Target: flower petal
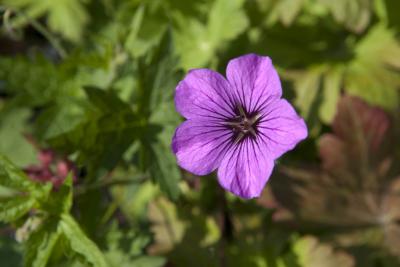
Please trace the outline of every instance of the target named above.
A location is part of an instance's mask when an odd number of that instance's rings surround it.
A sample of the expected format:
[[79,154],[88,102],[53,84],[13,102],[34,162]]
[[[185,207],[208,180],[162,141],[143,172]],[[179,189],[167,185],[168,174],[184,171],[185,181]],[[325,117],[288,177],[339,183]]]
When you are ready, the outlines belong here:
[[304,121],[296,112],[289,102],[283,99],[279,99],[271,102],[262,111],[263,117],[260,121],[257,127],[260,139],[265,143],[269,152],[274,159],[278,158],[284,153],[294,148],[296,144],[307,137],[307,127]]
[[251,138],[247,138],[229,150],[222,161],[218,171],[218,179],[221,186],[227,190],[240,197],[248,199],[260,196],[261,193],[265,185],[271,174],[273,167],[273,160],[266,155],[267,150],[264,149],[264,145]]
[[203,119],[220,120],[232,117],[234,108],[233,98],[230,94],[229,84],[228,83],[223,76],[216,72],[206,69],[197,69],[195,70],[191,70],[186,76],[177,86],[175,94],[175,105],[178,112],[187,119],[192,119],[196,118]]
[[249,54],[234,59],[229,62],[226,72],[227,78],[233,89],[234,89],[236,98],[245,108],[250,113],[265,105],[271,98],[273,99],[280,98],[282,94],[281,83],[278,75],[272,64],[271,58],[267,57],[259,56],[255,54]]
[[176,154],[178,165],[184,169],[197,175],[205,175],[215,170],[219,165],[226,152],[230,148],[233,133],[223,125],[207,121],[195,119],[197,120],[188,120],[182,123],[177,129],[172,141],[172,151]]

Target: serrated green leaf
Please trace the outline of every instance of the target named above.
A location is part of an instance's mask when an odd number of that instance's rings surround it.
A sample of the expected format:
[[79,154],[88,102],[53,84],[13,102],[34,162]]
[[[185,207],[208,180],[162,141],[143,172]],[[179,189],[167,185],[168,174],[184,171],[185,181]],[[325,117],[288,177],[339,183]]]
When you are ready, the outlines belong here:
[[29,191],[35,189],[35,183],[27,177],[25,173],[24,173],[17,167],[8,159],[4,156],[0,154],[0,185],[9,188],[24,191]]
[[0,221],[9,222],[16,220],[21,217],[34,207],[38,201],[47,198],[51,188],[51,184],[41,184],[33,182],[29,177],[4,156],[0,155],[0,185],[11,190],[10,195],[0,199]]
[[152,176],[158,183],[162,191],[166,192],[168,196],[172,199],[176,200],[178,197],[180,192],[179,188],[180,174],[178,169],[176,165],[176,161],[169,147],[167,147],[163,144],[158,142],[153,142],[148,148],[150,149],[151,157],[154,159],[150,162],[149,169]]
[[68,214],[63,214],[59,223],[60,230],[68,241],[72,250],[83,257],[87,263],[94,267],[108,267],[105,259],[103,253],[99,249],[95,243],[89,239],[81,229],[75,219]]
[[28,196],[17,196],[11,199],[0,199],[0,221],[2,222],[9,223],[18,219],[27,213],[36,203],[36,201],[32,198]]
[[24,266],[29,267],[46,267],[49,260],[52,254],[54,248],[61,235],[57,220],[50,219],[44,223],[34,232],[30,235],[28,240],[25,245]]
[[142,129],[144,124],[136,114],[132,110],[129,105],[118,98],[113,90],[107,91],[91,87],[86,87],[85,90],[93,107],[86,111],[86,118],[79,124],[71,130],[47,140],[52,146],[68,153],[79,152],[78,162],[87,165],[90,176],[96,176],[114,168],[124,153],[136,138],[142,134]]
[[35,122],[35,136],[40,140],[47,140],[53,138],[71,130],[81,123],[84,118],[84,113],[83,109],[82,104],[74,99],[65,99],[57,101],[59,102],[48,107],[44,110],[40,114]]

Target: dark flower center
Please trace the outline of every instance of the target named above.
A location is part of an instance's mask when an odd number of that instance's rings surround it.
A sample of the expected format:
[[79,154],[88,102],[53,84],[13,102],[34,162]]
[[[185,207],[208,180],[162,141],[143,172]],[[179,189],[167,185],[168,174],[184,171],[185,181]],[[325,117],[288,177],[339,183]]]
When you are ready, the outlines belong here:
[[244,108],[239,104],[235,110],[236,116],[230,120],[226,121],[226,125],[232,129],[235,133],[234,138],[235,143],[242,141],[246,136],[256,137],[257,133],[257,125],[261,117],[260,113],[256,112],[250,114],[244,110]]

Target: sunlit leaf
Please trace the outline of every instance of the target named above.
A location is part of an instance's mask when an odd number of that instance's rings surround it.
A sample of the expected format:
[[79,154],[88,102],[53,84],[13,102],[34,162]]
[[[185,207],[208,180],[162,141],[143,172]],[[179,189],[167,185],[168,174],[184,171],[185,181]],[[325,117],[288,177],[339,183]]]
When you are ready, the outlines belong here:
[[335,267],[340,266],[347,267],[351,267],[355,266],[353,258],[349,255],[345,253],[341,252],[337,252],[330,246],[326,244],[320,244],[316,238],[311,236],[306,236],[298,240],[294,245],[294,253],[297,255],[299,264],[302,266],[313,267]]
[[267,19],[267,24],[272,24],[278,21],[282,22],[286,26],[291,25],[301,11],[306,1],[302,0],[292,0],[276,1],[272,0],[264,1],[259,0],[258,3],[263,10],[268,14]]
[[398,94],[397,89],[400,85],[400,79],[398,73],[400,66],[400,43],[394,38],[394,33],[381,25],[377,25],[369,31],[369,32],[356,47],[356,59],[349,65],[344,85],[346,90],[350,93],[361,97],[367,100],[368,102],[392,109],[398,105]]
[[372,7],[373,1],[369,0],[340,0],[336,1],[322,0],[318,0],[329,9],[336,21],[342,24],[346,27],[356,32],[360,32],[364,30],[368,25],[371,19],[372,13]]
[[71,249],[76,253],[82,256],[86,262],[90,264],[94,267],[107,267],[108,265],[105,260],[104,256],[95,243],[88,238],[81,229],[78,224],[73,217],[67,214],[63,214],[59,223],[60,230],[65,237],[67,239]]
[[26,125],[30,115],[30,111],[27,109],[13,109],[12,111],[6,112],[0,115],[1,120],[0,125],[0,138],[2,141],[0,144],[0,153],[5,155],[15,164],[22,167],[26,166],[30,164],[36,163],[36,152],[34,147],[27,139],[23,134],[28,134],[28,129],[27,125]]
[[248,27],[249,23],[247,18],[242,9],[244,0],[217,0],[212,4],[207,21],[206,23],[180,15],[175,16],[178,24],[178,29],[176,33],[176,41],[177,51],[181,58],[181,64],[184,69],[188,69],[197,67],[201,67],[212,61],[218,49],[224,44],[234,39]]
[[339,99],[342,86],[342,80],[343,74],[341,69],[334,69],[325,73],[324,77],[323,98],[322,103],[319,110],[319,114],[322,121],[326,123],[330,123],[334,117],[336,111],[336,107]]
[[147,52],[153,47],[158,45],[162,38],[167,28],[167,19],[160,8],[156,7],[141,5],[137,10],[132,20],[131,30],[127,38],[125,45],[127,49],[133,57],[137,57],[142,56]]
[[3,156],[0,156],[0,185],[11,190],[10,194],[0,198],[0,221],[7,222],[15,221],[24,215],[37,204],[37,202],[47,197],[51,187],[48,185],[40,185],[34,182],[29,178],[17,167],[13,163]]

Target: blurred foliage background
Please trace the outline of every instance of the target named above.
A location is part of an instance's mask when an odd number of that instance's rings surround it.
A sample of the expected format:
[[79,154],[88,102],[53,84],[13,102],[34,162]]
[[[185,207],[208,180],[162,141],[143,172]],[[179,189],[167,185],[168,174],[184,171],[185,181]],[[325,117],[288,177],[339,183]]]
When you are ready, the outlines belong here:
[[[0,267],[31,266],[158,267],[165,266],[350,267],[400,267],[400,41],[400,2],[395,0],[211,0],[1,0],[0,71],[0,232]],[[308,139],[278,161],[272,177],[261,198],[245,202],[221,190],[214,176],[196,177],[179,169],[170,148],[171,137],[181,119],[174,109],[173,98],[175,86],[189,68],[208,67],[223,73],[229,59],[251,52],[270,56],[281,76],[285,97],[290,99],[307,122],[310,134]]]

